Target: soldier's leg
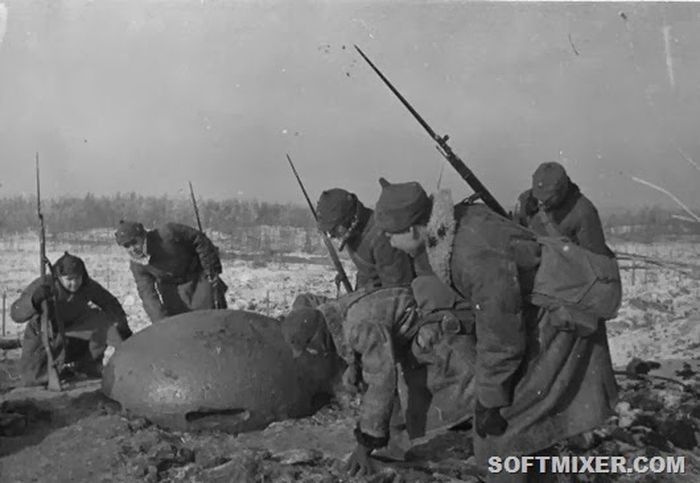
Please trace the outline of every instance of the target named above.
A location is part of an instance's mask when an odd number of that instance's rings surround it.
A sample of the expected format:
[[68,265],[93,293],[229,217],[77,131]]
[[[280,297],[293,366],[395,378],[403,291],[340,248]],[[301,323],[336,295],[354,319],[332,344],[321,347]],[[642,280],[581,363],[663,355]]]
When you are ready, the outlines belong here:
[[158,288],[165,308],[169,316],[177,315],[191,311],[190,304],[191,297],[194,290],[191,283],[189,282],[181,285],[159,283]]
[[[24,332],[20,362],[20,368],[22,381],[25,386],[41,385],[48,382],[47,367],[47,357],[41,336],[40,323],[38,317],[28,322]],[[59,335],[55,334],[52,346],[52,352],[57,367],[62,367],[65,356],[64,343]]]
[[39,332],[32,320],[27,325],[25,329],[22,344],[22,349],[20,362],[20,366],[22,381],[25,386],[38,385],[46,383],[48,378],[46,370],[47,358]]
[[90,309],[84,313],[82,317],[73,324],[66,331],[66,336],[76,339],[79,339],[87,342],[87,352],[80,358],[76,360],[76,369],[89,375],[98,376],[101,369],[103,357],[108,344],[116,347],[121,343],[122,338],[115,324],[116,320],[113,316],[97,309]]
[[181,295],[182,299],[186,301],[190,310],[206,310],[214,308],[214,303],[215,289],[203,273],[199,279],[178,286],[178,291]]

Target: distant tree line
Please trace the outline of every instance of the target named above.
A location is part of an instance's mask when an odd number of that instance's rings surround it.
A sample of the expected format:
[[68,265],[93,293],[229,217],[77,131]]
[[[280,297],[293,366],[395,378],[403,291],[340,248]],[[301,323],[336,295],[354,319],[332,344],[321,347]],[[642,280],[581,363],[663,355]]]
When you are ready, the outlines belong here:
[[[215,231],[228,236],[234,249],[248,250],[289,251],[301,250],[313,253],[323,250],[309,209],[300,205],[273,203],[250,200],[227,199],[219,201],[199,199],[197,203],[203,228],[207,233]],[[196,219],[190,198],[144,196],[133,193],[119,193],[112,196],[96,196],[90,193],[82,197],[65,197],[42,200],[42,207],[48,236],[54,236],[94,229],[116,227],[121,219],[141,221],[147,229],[171,221],[196,227]],[[0,234],[19,233],[37,229],[36,201],[33,197],[17,196],[0,199]]]
[[[144,196],[133,193],[119,194],[111,196],[96,196],[90,193],[82,197],[64,197],[41,201],[47,225],[53,233],[61,233],[116,226],[121,219],[138,220],[146,226],[154,226],[167,221],[175,221],[197,226],[190,198],[180,198]],[[202,200],[197,201],[202,223],[206,229],[229,234],[239,226],[275,225],[302,228],[310,228],[314,226],[312,217],[308,209],[296,204],[282,204],[247,200],[228,199],[220,201]],[[22,232],[37,226],[36,200],[22,195],[8,198],[0,199],[0,233]]]
[[608,214],[602,217],[604,228],[609,235],[632,241],[649,242],[660,239],[682,235],[700,235],[700,223],[687,220],[688,214],[677,209],[668,209],[657,206],[648,206],[630,210],[622,211]]
[[[313,219],[307,207],[297,204],[268,203],[263,201],[230,199],[217,201],[201,199],[197,201],[203,228],[208,232],[217,231],[231,239],[231,249],[252,250],[323,252],[323,246],[315,228]],[[42,205],[48,234],[52,236],[94,229],[116,227],[120,219],[139,220],[148,228],[170,221],[197,226],[190,197],[144,196],[133,193],[119,193],[111,196],[96,196],[90,193],[82,197],[65,197],[43,200]],[[656,206],[609,213],[602,217],[606,232],[611,235],[638,241],[651,241],[659,237],[689,234],[700,234],[700,224],[677,219],[673,215],[686,215],[678,210],[667,209]],[[36,201],[33,197],[17,196],[0,199],[0,234],[19,233],[37,229]]]

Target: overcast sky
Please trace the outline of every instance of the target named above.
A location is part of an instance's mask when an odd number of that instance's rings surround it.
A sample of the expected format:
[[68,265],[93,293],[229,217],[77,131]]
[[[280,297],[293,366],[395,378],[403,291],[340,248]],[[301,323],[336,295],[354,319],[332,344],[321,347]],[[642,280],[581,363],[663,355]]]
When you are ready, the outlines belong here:
[[540,161],[560,160],[585,193],[603,207],[665,202],[664,196],[629,179],[633,175],[666,187],[694,207],[700,205],[700,171],[679,153],[700,163],[700,4],[632,3],[565,4],[444,2],[256,1],[100,1],[18,0],[0,4],[0,196],[34,192],[33,156],[39,150],[45,196],[133,191],[145,194],[183,194],[190,179],[201,197],[241,197],[275,201],[303,201],[284,157],[289,152],[314,199],[322,189],[338,186],[354,191],[369,205],[374,205],[379,194],[378,176],[394,181],[419,180],[432,191],[444,163],[443,185],[454,189],[456,198],[470,193],[421,128],[351,47],[356,42],[439,133],[449,133],[453,147],[503,204],[510,207]]

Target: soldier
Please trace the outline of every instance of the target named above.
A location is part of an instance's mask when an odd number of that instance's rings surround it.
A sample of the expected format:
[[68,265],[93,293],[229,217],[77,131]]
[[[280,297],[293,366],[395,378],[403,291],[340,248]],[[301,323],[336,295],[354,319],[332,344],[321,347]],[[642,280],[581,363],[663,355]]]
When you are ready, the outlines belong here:
[[[319,228],[333,238],[341,240],[341,251],[346,245],[350,256],[357,268],[356,285],[355,289],[385,287],[409,284],[414,277],[414,272],[410,258],[400,251],[391,247],[385,234],[377,228],[373,211],[362,204],[354,194],[338,187],[322,192],[317,204]],[[336,286],[340,281],[336,277]]]
[[161,227],[147,232],[141,223],[121,220],[115,234],[117,243],[127,249],[130,257],[130,266],[145,310],[153,323],[167,317],[190,311],[226,307],[225,294],[227,287],[219,278],[222,268],[217,249],[205,234],[191,227],[175,223],[167,223]]
[[589,199],[582,194],[578,186],[570,180],[563,166],[556,162],[545,162],[537,168],[532,177],[532,188],[527,190],[520,195],[513,212],[515,220],[522,225],[528,227],[539,235],[560,237],[564,236],[580,246],[598,254],[613,257],[613,253],[606,244],[601,221],[595,207]]
[[[478,462],[485,466],[488,457],[530,455],[550,449],[556,442],[599,426],[612,414],[617,395],[604,322],[597,319],[593,331],[583,335],[558,321],[561,311],[542,308],[530,304],[527,297],[534,284],[540,262],[540,246],[531,232],[498,215],[482,204],[464,203],[453,205],[449,191],[445,190],[430,198],[418,183],[390,184],[382,179],[382,192],[376,207],[377,225],[389,234],[392,245],[414,255],[424,250],[436,275],[471,303],[475,311],[476,360],[475,451]],[[507,474],[499,477],[514,479],[527,476]],[[490,475],[495,481],[499,475]]]
[[[282,322],[282,332],[297,358],[308,352],[313,355],[338,351],[350,368],[355,362],[352,353],[360,354],[361,377],[366,388],[363,393],[359,420],[354,432],[357,442],[347,468],[352,474],[372,471],[375,465],[368,455],[378,449],[387,457],[401,459],[411,443],[425,439],[471,418],[473,411],[473,373],[474,345],[467,333],[473,332],[473,313],[465,302],[433,275],[415,277],[410,287],[392,287],[353,293],[317,306],[295,308]],[[342,383],[349,389],[345,375]]]
[[[47,357],[41,338],[41,306],[43,301],[49,301],[49,320],[55,327],[57,317],[63,323],[65,330],[65,341],[57,331],[52,345],[58,354],[55,358],[59,368],[65,363],[75,362],[75,370],[94,377],[100,377],[104,352],[108,345],[115,347],[132,334],[127,322],[126,314],[117,299],[97,282],[89,277],[84,262],[79,258],[66,252],[54,265],[55,276],[48,274],[33,281],[25,288],[20,297],[11,305],[11,318],[18,323],[28,323],[24,332],[21,359],[21,371],[24,385],[43,385],[47,380]],[[87,304],[91,302],[98,308],[91,308]]]

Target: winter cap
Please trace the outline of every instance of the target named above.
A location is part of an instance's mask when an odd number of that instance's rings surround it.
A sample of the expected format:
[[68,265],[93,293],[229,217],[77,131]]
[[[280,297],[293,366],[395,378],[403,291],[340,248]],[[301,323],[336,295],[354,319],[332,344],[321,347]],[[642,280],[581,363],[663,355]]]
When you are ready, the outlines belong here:
[[306,307],[293,310],[286,316],[281,325],[282,332],[285,340],[292,348],[296,352],[300,352],[306,349],[311,340],[325,322],[323,314],[318,310]]
[[546,204],[552,204],[557,199],[562,198],[565,194],[569,186],[569,178],[563,166],[556,162],[546,162],[539,165],[532,177],[532,195],[539,201]]
[[375,208],[376,221],[380,229],[388,233],[398,233],[406,231],[413,225],[424,224],[429,220],[432,202],[423,188],[418,182],[390,183],[384,178],[380,178],[379,183],[383,187]]
[[347,222],[355,215],[358,201],[356,195],[340,188],[333,188],[322,193],[318,201],[316,210],[320,229],[325,232],[329,232],[334,228]]
[[142,224],[137,222],[131,221],[120,220],[119,225],[115,233],[116,242],[122,246],[136,239],[145,238],[146,232]]
[[86,276],[86,268],[82,259],[76,256],[70,254],[66,251],[56,262],[55,267],[56,274],[60,276]]

